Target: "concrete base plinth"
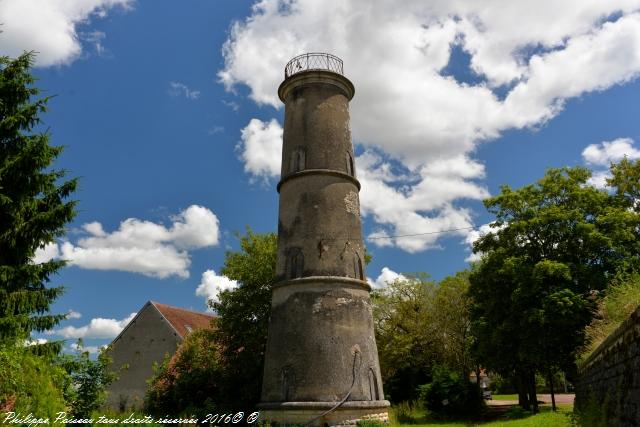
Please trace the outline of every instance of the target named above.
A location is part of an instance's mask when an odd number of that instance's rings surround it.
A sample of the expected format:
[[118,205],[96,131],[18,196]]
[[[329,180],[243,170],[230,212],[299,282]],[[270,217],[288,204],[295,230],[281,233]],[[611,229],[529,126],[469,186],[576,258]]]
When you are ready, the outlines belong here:
[[329,413],[325,414],[339,402],[291,402],[263,403],[258,406],[260,413],[260,420],[272,422],[282,425],[307,425],[317,427],[341,426],[354,425],[361,420],[373,420],[388,423],[389,419],[388,414],[389,402],[385,400],[379,401],[348,401]]

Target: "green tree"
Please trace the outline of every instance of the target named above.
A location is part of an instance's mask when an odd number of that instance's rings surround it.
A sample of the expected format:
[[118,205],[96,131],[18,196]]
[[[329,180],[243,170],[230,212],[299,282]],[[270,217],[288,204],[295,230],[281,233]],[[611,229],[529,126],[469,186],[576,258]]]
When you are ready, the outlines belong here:
[[475,365],[470,351],[473,340],[471,332],[471,323],[470,312],[472,300],[468,292],[470,271],[464,270],[440,281],[436,290],[434,305],[434,312],[435,328],[442,335],[442,348],[443,356],[446,366],[460,373],[465,380]]
[[226,290],[220,293],[217,301],[210,301],[211,308],[217,313],[218,317],[213,337],[220,346],[221,362],[224,368],[224,377],[221,383],[221,393],[224,399],[223,405],[229,409],[247,410],[247,405],[258,404],[260,397],[271,302],[271,292],[275,277],[277,238],[274,233],[256,234],[249,229],[240,239],[241,250],[237,252],[227,252],[221,273],[229,278],[238,282],[238,287],[232,290]]
[[80,338],[77,343],[77,354],[66,354],[58,356],[55,364],[61,366],[69,374],[69,381],[72,386],[67,388],[65,399],[70,409],[70,415],[75,418],[82,419],[90,418],[92,413],[100,408],[106,400],[106,387],[116,379],[117,375],[110,370],[111,359],[105,349],[101,349],[96,360],[91,359],[89,351],[84,350],[83,342]]
[[[35,79],[29,72],[34,58],[30,52],[15,59],[0,56],[0,343],[14,344],[28,338],[32,331],[40,332],[52,328],[66,317],[49,313],[50,304],[63,292],[63,287],[47,287],[50,277],[64,265],[63,261],[55,260],[38,264],[32,262],[36,250],[63,234],[66,225],[75,216],[75,202],[66,200],[76,188],[76,179],[60,182],[65,174],[64,170],[51,169],[52,164],[63,148],[49,145],[49,133],[34,131],[41,122],[39,115],[45,111],[48,98],[38,98],[39,91],[34,85]],[[54,350],[59,350],[59,343]]]
[[222,392],[221,386],[224,374],[220,361],[220,348],[213,335],[213,329],[198,329],[189,334],[172,357],[167,357],[162,364],[156,368],[154,376],[149,382],[149,387],[145,397],[145,412],[161,417],[170,414],[189,416],[195,416],[202,419],[209,413],[213,413],[221,409],[219,402],[226,399]]
[[383,288],[372,293],[373,313],[377,347],[385,393],[395,402],[417,399],[417,386],[429,382],[432,365],[439,361],[440,336],[434,328],[433,311],[436,283],[427,279],[426,274],[414,278],[398,279]]
[[535,371],[550,376],[558,368],[570,373],[575,372],[575,361],[578,350],[584,342],[584,329],[591,319],[595,298],[620,268],[628,268],[634,263],[629,261],[630,242],[637,238],[638,217],[614,201],[609,193],[589,186],[590,171],[583,168],[549,169],[537,183],[515,190],[503,185],[500,195],[485,200],[485,206],[497,218],[493,224],[495,231],[480,238],[474,245],[474,251],[483,253],[482,260],[470,276],[471,285],[473,330],[476,339],[475,350],[484,365],[506,377],[515,377],[519,389],[520,405],[537,410],[535,386]]
[[470,300],[467,294],[469,272],[462,271],[437,283],[428,279],[425,273],[412,278],[396,280],[383,289],[374,291],[372,295],[374,322],[382,375],[386,392],[396,402],[414,399],[418,397],[417,387],[430,382],[434,365],[440,365],[456,372],[458,376],[466,380],[473,364],[470,354],[471,337],[469,312]]

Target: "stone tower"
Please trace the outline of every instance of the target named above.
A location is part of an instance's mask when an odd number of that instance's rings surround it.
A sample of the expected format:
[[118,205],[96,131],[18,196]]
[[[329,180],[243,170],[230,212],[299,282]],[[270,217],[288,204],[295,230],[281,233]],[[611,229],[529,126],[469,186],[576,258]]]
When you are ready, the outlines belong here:
[[327,54],[305,54],[292,59],[285,68],[285,79],[277,91],[285,106],[281,179],[277,187],[280,194],[278,234],[277,281],[274,285],[260,409],[263,418],[282,423],[310,424],[319,426],[353,423],[360,419],[387,420],[388,401],[384,401],[368,285],[364,273],[364,254],[359,207],[359,183],[357,179],[349,123],[349,102],[354,94],[354,86],[343,74],[342,60]]

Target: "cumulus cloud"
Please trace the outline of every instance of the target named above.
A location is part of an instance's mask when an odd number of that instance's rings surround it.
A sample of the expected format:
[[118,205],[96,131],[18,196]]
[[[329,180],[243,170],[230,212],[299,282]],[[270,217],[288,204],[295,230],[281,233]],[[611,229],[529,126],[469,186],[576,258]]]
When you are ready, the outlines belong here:
[[176,215],[171,217],[172,223],[170,227],[160,224],[133,218],[122,221],[118,229],[110,233],[105,232],[99,221],[82,225],[83,230],[88,236],[80,238],[76,243],[64,242],[54,249],[45,247],[42,252],[35,255],[37,260],[46,260],[45,255],[66,259],[68,263],[86,269],[109,270],[118,270],[143,274],[151,277],[164,278],[174,275],[184,278],[189,277],[190,256],[188,250],[219,245],[219,221],[215,214],[205,207],[193,205]]
[[[2,34],[0,38],[0,49],[3,53],[14,57],[25,51],[37,51],[36,66],[46,66],[68,64],[72,62],[80,56],[82,52],[81,36],[78,31],[78,27],[89,22],[93,18],[104,18],[111,9],[118,7],[125,9],[132,7],[134,0],[22,0],[2,0],[0,4],[0,15],[2,23]],[[87,34],[85,38],[87,42],[92,44],[98,54],[104,53],[104,47],[101,42],[105,37],[104,33],[94,31]]]
[[635,160],[640,158],[640,151],[634,147],[634,140],[630,138],[618,138],[612,141],[604,141],[599,144],[590,144],[583,150],[582,155],[585,162],[594,168],[593,174],[589,181],[589,185],[602,189],[607,187],[606,180],[612,177],[608,169],[611,163],[616,163],[626,157],[631,160]]
[[78,312],[71,309],[70,309],[67,314],[67,319],[79,319],[82,317],[81,313]]
[[204,297],[207,303],[209,300],[218,301],[218,297],[221,291],[235,289],[238,285],[237,281],[229,279],[225,276],[216,274],[214,270],[206,270],[202,275],[201,281],[195,292],[196,296]]
[[[360,195],[362,215],[370,215],[380,227],[367,237],[370,242],[378,246],[395,245],[408,252],[415,252],[430,248],[437,247],[437,240],[447,232],[464,237],[473,226],[472,214],[469,210],[453,206],[454,202],[461,199],[481,199],[489,196],[488,189],[474,181],[484,177],[484,166],[465,156],[435,159],[426,163],[416,171],[405,174],[393,173],[391,163],[372,151],[366,151],[356,159],[359,179],[363,185]],[[392,238],[386,236],[403,236]]]
[[49,335],[54,335],[61,336],[66,339],[89,338],[112,339],[116,337],[124,328],[136,315],[136,313],[132,313],[127,317],[121,320],[102,318],[97,318],[91,319],[90,323],[84,326],[78,327],[69,326],[62,328],[45,332]]
[[89,346],[81,345],[76,342],[69,345],[69,349],[72,351],[79,352],[87,352],[91,354],[95,354],[99,353],[100,350],[106,348],[107,346],[108,345],[104,345],[100,347],[96,346]]
[[633,147],[634,141],[630,138],[618,138],[612,141],[604,141],[599,144],[591,144],[584,149],[582,153],[583,159],[589,164],[596,166],[602,166],[607,167],[611,164],[619,161],[626,157],[632,160],[640,158],[640,151]]
[[47,244],[43,247],[36,249],[35,255],[32,261],[36,264],[40,264],[51,260],[55,258],[60,258],[60,253],[59,248],[57,243],[52,243]]
[[[566,100],[593,91],[600,91],[636,78],[640,70],[640,0],[609,2],[570,0],[560,3],[550,0],[532,3],[491,0],[478,2],[456,0],[406,1],[401,9],[390,3],[373,3],[363,0],[342,2],[294,1],[262,0],[254,5],[251,17],[234,24],[223,50],[225,65],[217,77],[230,91],[237,85],[246,85],[254,102],[282,108],[276,94],[285,62],[302,52],[328,51],[345,59],[345,73],[356,85],[356,95],[351,104],[352,129],[355,141],[400,161],[415,181],[386,176],[378,169],[390,161],[378,161],[370,168],[360,159],[360,178],[363,183],[362,202],[363,214],[371,214],[381,227],[375,233],[398,234],[428,233],[471,226],[471,212],[456,205],[459,199],[480,199],[488,195],[485,187],[476,181],[483,178],[484,167],[470,157],[480,142],[498,137],[504,130],[539,126],[560,113]],[[454,50],[468,56],[474,80],[460,81],[447,72]],[[256,166],[247,166],[252,154],[260,151],[246,147],[242,158],[248,173],[275,176],[277,139],[272,135],[273,160]],[[415,251],[437,246],[436,236],[411,239],[375,240]],[[260,129],[264,122],[256,122],[253,127]]]
[[273,119],[268,122],[264,122],[255,118],[250,121],[248,125],[241,130],[241,140],[236,148],[240,154],[240,157],[244,164],[244,171],[252,175],[254,179],[259,178],[266,179],[270,177],[275,177],[280,175],[283,129],[277,120]]
[[407,278],[403,275],[392,270],[387,267],[383,267],[379,276],[374,280],[370,278],[367,278],[367,281],[372,288],[376,289],[380,289],[384,288],[390,284],[397,280],[406,280]]
[[[360,195],[361,212],[364,216],[371,215],[379,227],[368,236],[369,241],[377,246],[397,246],[409,252],[415,252],[437,246],[437,240],[447,231],[464,237],[473,224],[470,211],[454,207],[454,201],[462,199],[478,200],[489,196],[488,189],[476,181],[485,175],[484,166],[465,155],[433,159],[416,170],[409,170],[391,159],[386,159],[374,150],[368,150],[356,158],[359,179],[363,186]],[[253,118],[250,123],[243,131],[243,139],[253,141],[244,145],[243,157],[245,162],[245,170],[255,177],[260,176],[264,178],[279,176],[281,163],[282,127],[275,119],[268,124]],[[387,238],[398,235],[404,236],[400,238]]]
[[471,253],[464,261],[471,262],[475,262],[479,261],[482,257],[482,252],[473,253],[473,245],[477,240],[486,235],[492,233],[496,233],[506,225],[506,224],[500,227],[494,227],[491,223],[487,223],[482,225],[479,227],[472,230],[467,234],[465,238],[465,242],[468,246]]
[[200,91],[192,89],[183,83],[175,81],[169,83],[168,94],[174,97],[182,96],[187,99],[194,100],[198,99],[200,95]]
[[25,340],[24,343],[25,346],[29,346],[38,345],[44,344],[48,342],[48,340],[43,338],[37,338],[37,339],[30,337],[31,338]]

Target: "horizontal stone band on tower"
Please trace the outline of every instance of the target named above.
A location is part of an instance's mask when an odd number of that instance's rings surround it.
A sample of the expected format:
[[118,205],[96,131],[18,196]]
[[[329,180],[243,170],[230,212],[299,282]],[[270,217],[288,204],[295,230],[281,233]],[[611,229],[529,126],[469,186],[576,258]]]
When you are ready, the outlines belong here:
[[359,190],[361,189],[361,185],[359,181],[354,177],[345,172],[329,169],[307,169],[287,174],[283,177],[277,185],[276,189],[279,193],[282,185],[286,182],[292,179],[297,178],[303,176],[307,174],[311,174],[328,175],[340,177],[352,182],[357,188]]

